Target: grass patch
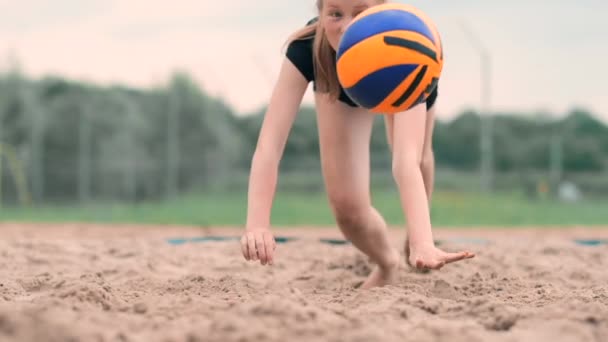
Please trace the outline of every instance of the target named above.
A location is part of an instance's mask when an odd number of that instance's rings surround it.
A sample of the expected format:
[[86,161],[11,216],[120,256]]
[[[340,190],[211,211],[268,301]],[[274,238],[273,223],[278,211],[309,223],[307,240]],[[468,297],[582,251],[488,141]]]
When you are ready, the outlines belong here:
[[[216,226],[227,225],[244,225],[247,205],[245,193],[223,193],[193,194],[169,201],[136,204],[114,203],[97,203],[84,206],[46,206],[31,208],[0,208],[0,220],[5,221],[30,222],[49,222],[54,223],[69,222],[127,223]],[[492,195],[473,193],[440,191],[434,194],[431,213],[433,226],[544,226],[599,225],[608,225],[608,200],[583,201],[575,203],[565,203],[550,199],[542,200],[530,200],[519,194],[496,194]],[[276,197],[272,215],[273,226],[314,225],[333,225],[334,221],[325,194],[321,192],[301,193],[279,192]],[[377,191],[372,194],[374,204],[390,225],[403,225],[405,221],[397,191]]]

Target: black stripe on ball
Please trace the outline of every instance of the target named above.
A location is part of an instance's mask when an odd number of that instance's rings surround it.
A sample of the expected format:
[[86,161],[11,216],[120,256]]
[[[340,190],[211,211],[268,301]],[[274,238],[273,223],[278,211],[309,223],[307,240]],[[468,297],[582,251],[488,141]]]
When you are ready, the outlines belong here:
[[392,46],[397,46],[413,50],[427,56],[437,62],[437,55],[435,51],[418,42],[405,39],[398,37],[389,36],[385,36],[384,39],[385,44]]
[[408,100],[415,90],[417,89],[425,75],[427,71],[428,67],[427,65],[424,65],[421,69],[416,76],[414,80],[406,90],[401,96],[400,98],[395,101],[392,105],[394,107],[400,107],[404,102]]

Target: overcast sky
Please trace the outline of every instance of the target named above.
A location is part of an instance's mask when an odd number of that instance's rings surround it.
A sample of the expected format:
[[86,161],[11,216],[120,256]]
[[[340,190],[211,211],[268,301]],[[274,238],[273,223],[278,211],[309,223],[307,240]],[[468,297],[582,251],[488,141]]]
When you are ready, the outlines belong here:
[[[166,82],[172,71],[177,69],[189,72],[206,92],[224,96],[238,112],[252,111],[266,104],[283,55],[283,44],[288,35],[315,15],[314,0],[156,0],[0,0],[0,68],[5,69],[11,53],[17,56],[25,73],[33,77],[52,74],[104,84],[115,82],[142,87]],[[545,111],[561,114],[575,106],[584,106],[608,122],[608,68],[605,64],[608,59],[608,2],[601,0],[513,0],[508,2],[480,0],[417,0],[408,2],[426,11],[437,23],[445,44],[446,64],[441,82],[440,117],[449,118],[463,109],[479,105],[479,59],[459,24],[466,23],[477,33],[490,52],[493,60],[491,105],[494,110]],[[310,90],[304,101],[312,104]]]

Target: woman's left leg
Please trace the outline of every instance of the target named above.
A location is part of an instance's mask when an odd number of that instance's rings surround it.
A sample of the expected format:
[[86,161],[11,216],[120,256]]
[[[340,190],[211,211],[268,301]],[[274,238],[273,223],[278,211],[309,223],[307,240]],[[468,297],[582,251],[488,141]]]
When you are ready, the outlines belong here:
[[346,238],[358,249],[369,257],[377,266],[361,287],[367,288],[389,284],[395,280],[400,262],[400,254],[391,242],[386,224],[382,216],[372,205],[369,186],[370,168],[370,141],[374,117],[364,110],[351,108],[344,104],[329,101],[325,95],[317,94],[317,112],[322,170],[329,202],[337,223]]

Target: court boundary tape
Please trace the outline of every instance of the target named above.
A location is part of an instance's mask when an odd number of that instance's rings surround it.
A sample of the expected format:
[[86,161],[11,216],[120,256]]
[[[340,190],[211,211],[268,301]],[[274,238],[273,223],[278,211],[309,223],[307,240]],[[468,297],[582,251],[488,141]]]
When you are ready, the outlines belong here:
[[[192,243],[226,242],[227,241],[239,241],[241,237],[233,236],[223,236],[214,235],[210,236],[206,236],[183,238],[170,238],[165,240],[172,245],[180,245]],[[461,243],[478,244],[482,245],[490,243],[490,240],[478,238],[453,238],[451,239],[439,239],[434,242],[438,245],[448,243]],[[317,242],[333,245],[347,245],[351,244],[350,241],[344,239],[324,238],[318,238]],[[294,241],[301,240],[307,240],[294,237],[276,236],[275,241],[279,244],[283,244]]]
[[[241,237],[233,236],[226,236],[212,235],[210,236],[205,236],[182,238],[170,238],[166,239],[167,243],[177,246],[186,244],[197,243],[225,242],[228,241],[239,241]],[[486,245],[492,242],[491,240],[482,238],[447,238],[435,240],[436,245],[440,245],[448,243],[456,243],[482,245]],[[581,246],[587,246],[591,247],[596,246],[608,245],[608,239],[573,239],[574,243]],[[351,244],[350,241],[342,239],[326,238],[320,238],[316,240],[321,243],[332,245],[347,245]],[[279,244],[283,244],[299,240],[307,240],[294,237],[280,236],[276,236],[275,241]]]

